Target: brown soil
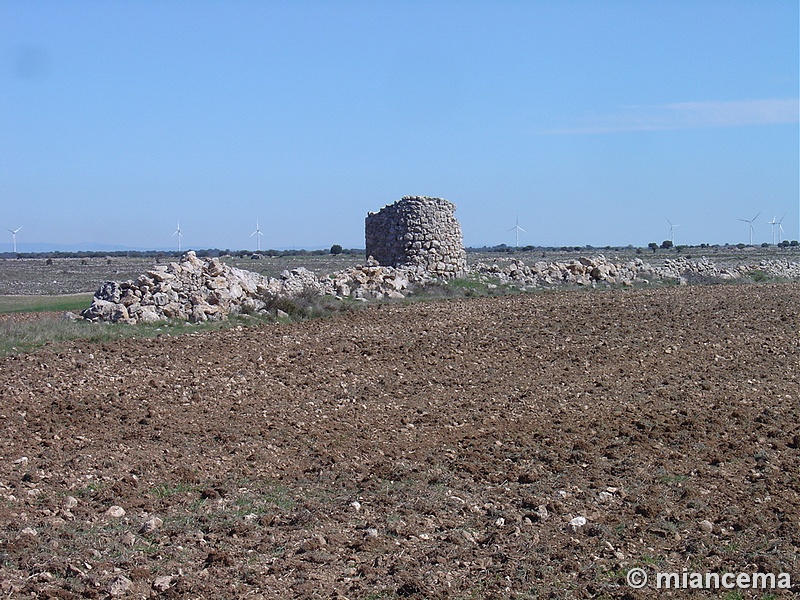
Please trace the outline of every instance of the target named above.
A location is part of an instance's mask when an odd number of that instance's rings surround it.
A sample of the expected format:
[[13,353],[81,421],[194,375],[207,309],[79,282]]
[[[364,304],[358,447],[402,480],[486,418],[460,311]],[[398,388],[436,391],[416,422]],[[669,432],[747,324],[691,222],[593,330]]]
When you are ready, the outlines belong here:
[[[333,598],[651,598],[656,590],[627,588],[624,574],[635,565],[650,571],[791,572],[800,584],[800,285],[792,284],[572,292],[370,307],[356,313],[298,324],[91,345],[79,342],[2,360],[0,379],[0,591],[12,597]],[[692,598],[720,597],[715,590],[692,593]],[[588,522],[573,530],[568,522],[579,515]],[[122,518],[106,513],[113,505],[125,509]]]

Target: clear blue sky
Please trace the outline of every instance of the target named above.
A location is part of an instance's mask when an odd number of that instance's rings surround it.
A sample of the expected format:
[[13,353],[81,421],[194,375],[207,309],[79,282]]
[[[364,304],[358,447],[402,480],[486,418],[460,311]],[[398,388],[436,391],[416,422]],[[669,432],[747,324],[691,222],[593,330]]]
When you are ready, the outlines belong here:
[[772,241],[770,219],[784,215],[784,238],[797,240],[800,207],[798,109],[800,63],[798,2],[794,0],[556,1],[242,1],[72,1],[2,0],[0,10],[0,250],[10,250],[11,234],[4,229],[21,227],[17,243],[99,244],[151,248],[175,247],[175,226],[180,220],[184,247],[255,248],[256,221],[264,235],[262,247],[363,247],[364,215],[406,195],[434,195],[454,201],[467,245],[513,244],[515,218],[525,230],[520,245],[644,245],[669,238],[669,219],[676,224],[675,244],[748,242],[748,220],[755,216],[754,242]]

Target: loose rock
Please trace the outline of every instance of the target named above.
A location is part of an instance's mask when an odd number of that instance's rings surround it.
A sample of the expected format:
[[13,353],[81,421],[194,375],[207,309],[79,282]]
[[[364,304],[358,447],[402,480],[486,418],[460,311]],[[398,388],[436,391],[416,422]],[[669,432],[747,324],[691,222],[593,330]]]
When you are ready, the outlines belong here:
[[106,516],[113,518],[121,518],[125,516],[126,512],[122,507],[114,505],[110,507],[105,513]]

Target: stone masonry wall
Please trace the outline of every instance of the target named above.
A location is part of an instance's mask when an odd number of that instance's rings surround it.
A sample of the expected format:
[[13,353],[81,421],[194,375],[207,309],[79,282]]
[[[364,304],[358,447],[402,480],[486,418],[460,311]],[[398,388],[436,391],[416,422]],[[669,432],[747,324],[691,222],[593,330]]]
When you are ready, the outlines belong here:
[[466,255],[463,245],[460,225],[454,215],[456,208],[454,204],[444,199],[421,196],[407,196],[392,204],[386,206],[376,213],[368,213],[365,223],[366,254],[373,257],[380,265],[396,267],[406,265],[421,267],[433,275],[447,278],[456,277],[466,271]]

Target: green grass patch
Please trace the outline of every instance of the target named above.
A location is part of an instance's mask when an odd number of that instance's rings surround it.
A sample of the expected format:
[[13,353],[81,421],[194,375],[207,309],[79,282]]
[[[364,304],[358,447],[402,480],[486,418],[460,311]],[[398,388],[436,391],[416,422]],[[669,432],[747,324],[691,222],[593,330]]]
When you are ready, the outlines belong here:
[[520,293],[519,289],[512,284],[496,283],[482,280],[476,277],[466,277],[447,280],[432,281],[415,287],[409,299],[414,300],[421,300],[455,298],[471,298],[491,296],[499,296]]
[[126,324],[94,323],[81,320],[73,321],[59,317],[48,317],[27,321],[18,322],[12,321],[0,322],[0,356],[29,352],[48,345],[74,340],[82,340],[92,342],[104,342],[132,338],[150,338],[165,335],[175,336],[189,333],[219,330],[237,326],[253,326],[274,322],[273,318],[238,316],[219,321],[211,321],[200,324],[191,324],[180,321],[171,321],[149,324],[130,325]]
[[75,294],[52,296],[30,295],[21,296],[17,295],[7,296],[9,295],[0,296],[0,314],[57,311],[79,311],[89,307],[92,301],[93,294],[87,293],[85,294]]
[[176,483],[164,483],[156,485],[151,491],[151,494],[158,499],[166,499],[176,495],[183,495],[188,493],[201,491],[201,486],[186,482],[178,482]]

